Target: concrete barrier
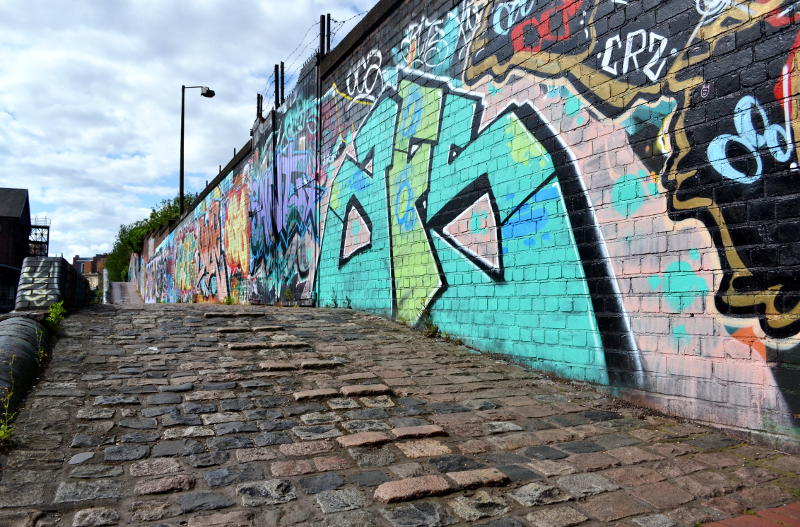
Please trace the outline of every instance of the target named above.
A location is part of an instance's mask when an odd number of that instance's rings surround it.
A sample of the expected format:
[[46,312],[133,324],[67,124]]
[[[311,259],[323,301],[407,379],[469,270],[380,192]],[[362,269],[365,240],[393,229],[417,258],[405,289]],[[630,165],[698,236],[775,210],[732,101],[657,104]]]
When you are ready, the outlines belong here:
[[16,311],[43,309],[55,303],[63,300],[65,307],[81,307],[87,305],[90,301],[90,289],[88,281],[65,260],[58,257],[29,257],[24,260],[16,299]]
[[35,380],[40,370],[40,365],[37,359],[37,351],[41,349],[47,349],[49,342],[48,333],[44,325],[33,319],[23,316],[18,316],[0,321],[0,399],[6,396],[9,391],[13,392],[11,407],[16,407]]
[[39,350],[48,350],[51,338],[51,332],[41,321],[46,314],[46,310],[53,304],[63,300],[66,308],[75,308],[87,305],[90,301],[90,288],[86,279],[80,274],[63,258],[52,257],[38,258],[29,257],[24,260],[16,299],[16,311],[0,319],[0,399],[4,398],[9,391],[13,392],[11,407],[15,409],[38,376],[41,366],[38,355]]

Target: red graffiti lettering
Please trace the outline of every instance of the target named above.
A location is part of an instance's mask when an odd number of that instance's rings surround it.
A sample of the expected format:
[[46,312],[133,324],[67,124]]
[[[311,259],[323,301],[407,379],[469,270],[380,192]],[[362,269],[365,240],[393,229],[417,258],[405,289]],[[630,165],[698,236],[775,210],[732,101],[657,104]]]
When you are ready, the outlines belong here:
[[[571,36],[569,22],[578,12],[584,0],[562,0],[562,5],[544,11],[539,17],[533,17],[516,25],[511,32],[513,47],[515,52],[523,52],[538,53],[545,42],[554,42],[568,40]],[[526,36],[531,35],[529,27],[535,30],[535,44],[526,44]],[[558,22],[557,17],[560,12],[560,27],[553,27],[553,21]]]

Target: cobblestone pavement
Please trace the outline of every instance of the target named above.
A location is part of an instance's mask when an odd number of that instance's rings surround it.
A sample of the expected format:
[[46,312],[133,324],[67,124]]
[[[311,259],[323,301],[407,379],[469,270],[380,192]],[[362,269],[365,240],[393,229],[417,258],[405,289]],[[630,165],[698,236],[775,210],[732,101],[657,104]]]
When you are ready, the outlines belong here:
[[29,398],[16,423],[17,446],[0,459],[0,525],[120,525],[257,526],[290,525],[392,527],[462,525],[521,526],[622,525],[634,527],[690,526],[795,501],[800,487],[800,457],[736,442],[709,429],[619,405],[586,387],[559,382],[439,339],[431,339],[387,320],[347,310],[183,305],[94,307],[70,316],[46,373]]
[[110,302],[117,305],[126,304],[142,304],[144,303],[134,284],[129,282],[111,282],[111,297]]

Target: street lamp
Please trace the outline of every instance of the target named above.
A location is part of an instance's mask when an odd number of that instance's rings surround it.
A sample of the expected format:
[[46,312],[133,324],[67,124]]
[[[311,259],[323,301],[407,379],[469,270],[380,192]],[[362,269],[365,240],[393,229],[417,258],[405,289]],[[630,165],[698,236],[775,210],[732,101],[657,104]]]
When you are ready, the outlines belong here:
[[201,96],[211,98],[215,96],[215,91],[206,86],[188,86],[182,85],[181,123],[180,157],[180,180],[179,187],[180,215],[183,216],[184,212],[184,131],[185,109],[185,90],[190,89],[199,88]]

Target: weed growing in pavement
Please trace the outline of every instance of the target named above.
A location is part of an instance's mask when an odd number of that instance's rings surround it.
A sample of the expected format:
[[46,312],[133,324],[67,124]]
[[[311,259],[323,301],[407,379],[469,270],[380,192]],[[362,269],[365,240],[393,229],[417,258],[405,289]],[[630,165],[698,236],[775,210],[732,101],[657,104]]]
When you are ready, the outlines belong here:
[[9,370],[11,373],[11,386],[7,390],[5,396],[0,401],[0,446],[2,446],[10,441],[14,431],[14,427],[10,425],[17,413],[11,411],[11,403],[14,395],[13,388],[14,383],[13,372],[13,364],[15,359],[14,355],[9,362]]
[[57,332],[61,330],[61,323],[65,317],[66,311],[63,304],[63,300],[50,305],[48,314],[45,320],[52,331]]
[[37,349],[36,350],[36,361],[40,368],[43,367],[50,357],[50,354],[48,350],[48,344],[45,339],[45,333],[42,329],[37,329],[36,332]]
[[2,411],[0,414],[0,444],[7,442],[11,439],[14,431],[14,428],[11,423],[16,415],[16,413],[10,411],[10,403],[13,396],[13,391],[8,391],[5,397],[0,402],[0,406],[2,406]]
[[284,296],[284,301],[289,305],[291,305],[295,303],[295,296],[294,291],[291,287],[287,287],[284,291],[283,298]]
[[430,311],[430,307],[425,298],[420,298],[419,300],[421,313],[418,321],[417,326],[421,331],[423,335],[430,338],[434,338],[440,335],[440,329],[434,322]]
[[440,330],[437,324],[434,323],[430,314],[426,309],[423,313],[418,323],[423,335],[430,338],[434,338],[440,335]]
[[224,300],[224,304],[227,305],[234,305],[235,303],[235,301],[233,297],[231,296],[226,296]]
[[463,345],[464,341],[460,338],[454,336],[450,334],[443,332],[441,332],[439,336],[444,340],[449,343],[457,345]]

